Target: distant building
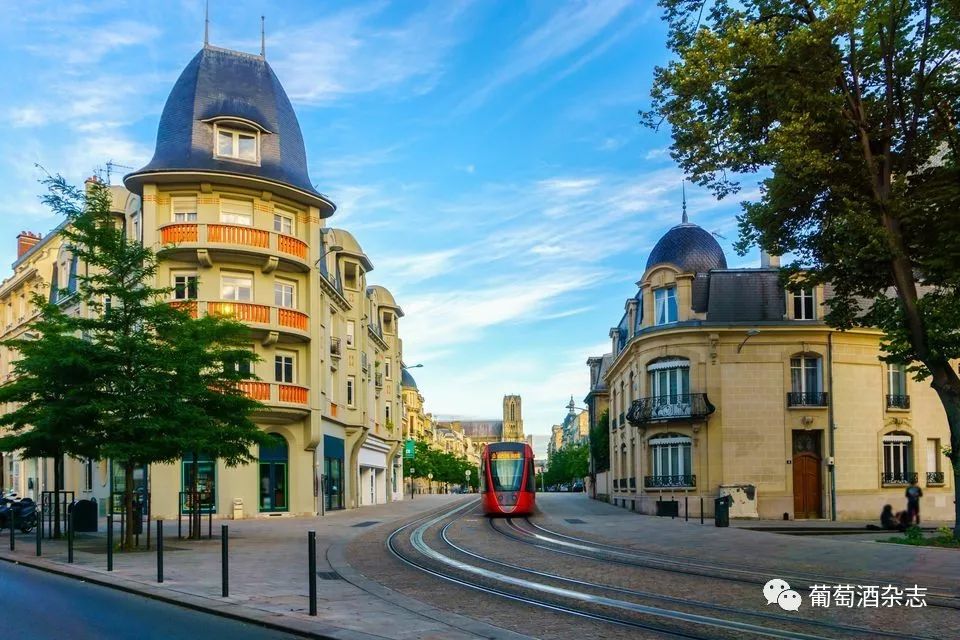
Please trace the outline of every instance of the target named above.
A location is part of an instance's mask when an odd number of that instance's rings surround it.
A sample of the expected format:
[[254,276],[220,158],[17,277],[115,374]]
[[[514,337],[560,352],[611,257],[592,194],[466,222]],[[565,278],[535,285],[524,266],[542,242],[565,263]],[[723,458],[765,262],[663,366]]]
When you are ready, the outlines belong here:
[[478,448],[494,442],[524,442],[525,438],[523,430],[522,409],[522,403],[520,395],[505,395],[503,401],[503,420],[464,420],[436,421],[437,426],[460,431],[464,436],[469,437]]

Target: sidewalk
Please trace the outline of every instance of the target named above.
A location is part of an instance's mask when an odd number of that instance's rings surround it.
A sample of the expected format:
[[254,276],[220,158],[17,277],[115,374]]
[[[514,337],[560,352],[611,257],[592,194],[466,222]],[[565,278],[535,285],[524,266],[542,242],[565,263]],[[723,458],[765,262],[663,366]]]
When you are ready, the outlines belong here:
[[[371,583],[347,564],[344,547],[354,538],[378,525],[391,530],[410,520],[476,497],[453,495],[426,495],[410,500],[352,510],[330,512],[325,517],[214,520],[214,540],[178,540],[176,521],[164,523],[164,584],[157,583],[155,538],[151,551],[114,553],[114,572],[106,572],[106,532],[76,535],[74,564],[67,564],[67,543],[43,539],[43,556],[35,557],[35,534],[18,534],[14,553],[9,550],[7,534],[0,535],[0,558],[193,608],[311,637],[362,640],[377,638],[416,639],[521,638],[505,630],[444,612]],[[310,529],[317,531],[318,617],[308,617],[307,533]],[[221,598],[221,547],[219,536],[221,523],[229,526],[230,597]]]

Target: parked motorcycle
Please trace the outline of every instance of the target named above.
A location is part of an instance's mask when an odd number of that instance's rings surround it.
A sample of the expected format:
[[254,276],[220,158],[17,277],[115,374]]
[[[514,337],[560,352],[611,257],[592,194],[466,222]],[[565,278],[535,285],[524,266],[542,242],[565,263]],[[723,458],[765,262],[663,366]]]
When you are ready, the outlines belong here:
[[31,498],[21,498],[15,493],[10,493],[0,497],[0,531],[11,527],[11,518],[15,526],[23,533],[28,533],[34,529],[38,523],[37,505]]

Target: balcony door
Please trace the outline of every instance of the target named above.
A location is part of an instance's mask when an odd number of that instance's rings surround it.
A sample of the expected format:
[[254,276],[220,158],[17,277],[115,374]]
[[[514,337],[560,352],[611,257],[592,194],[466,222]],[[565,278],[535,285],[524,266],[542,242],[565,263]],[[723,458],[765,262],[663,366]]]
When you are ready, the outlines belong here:
[[284,512],[288,510],[288,446],[285,439],[280,434],[272,433],[268,435],[269,443],[260,446],[259,467],[259,478],[260,486],[259,507],[261,512]]
[[647,369],[649,373],[652,417],[681,417],[690,415],[689,366],[689,360],[666,360],[650,364]]
[[823,517],[822,503],[821,442],[821,431],[793,431],[793,455],[792,462],[793,472],[794,518],[799,519],[814,519]]

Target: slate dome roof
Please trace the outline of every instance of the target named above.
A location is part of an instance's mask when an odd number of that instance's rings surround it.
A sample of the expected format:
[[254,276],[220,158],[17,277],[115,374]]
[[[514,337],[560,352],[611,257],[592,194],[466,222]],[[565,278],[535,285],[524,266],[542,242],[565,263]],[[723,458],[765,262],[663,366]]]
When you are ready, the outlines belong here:
[[401,367],[401,387],[407,388],[418,389],[417,384],[412,376],[407,369]]
[[[294,196],[304,197],[320,208],[323,218],[333,214],[336,206],[314,188],[308,174],[304,141],[293,107],[273,70],[262,56],[205,45],[187,65],[171,90],[160,118],[154,157],[147,165],[125,177],[126,186],[137,193],[147,174],[197,172],[254,177],[291,188]],[[260,164],[255,164],[214,158],[213,120],[231,118],[254,124],[261,129]]]
[[673,265],[686,273],[701,273],[716,269],[727,269],[727,264],[723,250],[712,234],[697,225],[685,222],[670,229],[655,245],[648,258],[646,265],[647,270],[656,265],[665,263]]

